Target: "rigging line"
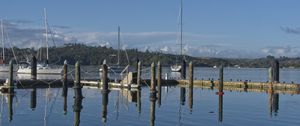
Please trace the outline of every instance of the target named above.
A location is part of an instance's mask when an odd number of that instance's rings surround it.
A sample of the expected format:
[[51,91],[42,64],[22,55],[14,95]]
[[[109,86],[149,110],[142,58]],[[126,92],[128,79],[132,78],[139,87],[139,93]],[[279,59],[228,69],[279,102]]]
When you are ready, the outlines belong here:
[[[55,96],[53,101],[51,105],[50,106],[49,113],[51,113],[53,109],[53,107],[56,101],[61,88],[59,88],[56,93],[56,96]],[[50,116],[50,115],[49,114],[49,116]]]
[[10,43],[10,47],[12,51],[14,58],[17,64],[18,64],[17,55],[16,57],[15,52],[13,48],[12,43],[10,40],[10,38],[7,31],[6,33],[5,31],[8,43]]

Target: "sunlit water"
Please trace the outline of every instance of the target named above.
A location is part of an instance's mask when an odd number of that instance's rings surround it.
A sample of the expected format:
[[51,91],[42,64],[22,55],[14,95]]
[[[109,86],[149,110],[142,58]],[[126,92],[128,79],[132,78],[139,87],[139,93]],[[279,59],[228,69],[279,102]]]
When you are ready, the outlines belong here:
[[[160,99],[152,100],[150,98],[149,87],[143,87],[138,98],[139,91],[117,90],[111,90],[108,95],[107,107],[103,98],[105,98],[100,89],[92,89],[82,88],[84,98],[81,105],[74,105],[74,89],[69,87],[67,97],[62,97],[62,88],[40,89],[36,89],[36,100],[32,89],[15,89],[15,94],[13,97],[6,94],[2,94],[0,100],[0,125],[7,126],[7,125],[16,126],[22,125],[35,126],[45,126],[62,125],[69,126],[73,125],[79,120],[79,126],[108,125],[143,125],[172,126],[176,125],[199,126],[223,125],[230,126],[255,126],[259,125],[286,126],[298,126],[300,123],[300,95],[259,93],[253,92],[226,91],[221,100],[221,96],[216,95],[217,90],[194,88],[192,102],[189,93],[189,88],[171,87],[162,87]],[[268,69],[231,69],[224,69],[225,80],[235,80],[239,79],[243,80],[262,81],[267,81]],[[300,70],[296,69],[282,69],[280,75],[280,80],[288,82],[294,81],[299,83]],[[217,79],[218,75],[218,69],[206,68],[195,68],[195,74],[197,79],[205,79],[212,78]],[[99,75],[97,71],[93,72],[86,72],[89,78],[98,79]],[[13,104],[8,104],[11,98]],[[169,71],[166,67],[163,72]],[[168,73],[168,76],[173,75],[173,73]],[[74,112],[74,108],[80,111]],[[146,71],[143,76],[147,77]],[[107,114],[106,114],[105,109],[107,109]],[[76,117],[79,113],[81,115]]]

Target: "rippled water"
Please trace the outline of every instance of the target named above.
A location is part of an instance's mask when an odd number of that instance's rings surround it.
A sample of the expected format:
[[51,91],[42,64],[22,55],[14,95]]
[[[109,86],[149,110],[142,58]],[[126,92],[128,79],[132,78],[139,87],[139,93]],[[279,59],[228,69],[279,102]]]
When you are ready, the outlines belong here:
[[[223,96],[216,95],[216,90],[198,88],[194,88],[193,93],[193,97],[190,97],[190,92],[188,88],[175,87],[162,87],[161,94],[161,98],[156,100],[150,99],[149,87],[142,87],[141,91],[116,90],[112,90],[107,94],[108,101],[106,102],[105,95],[98,89],[92,89],[82,88],[84,98],[82,102],[74,100],[74,89],[69,87],[67,97],[62,97],[62,88],[40,89],[15,89],[15,96],[2,94],[0,100],[0,125],[7,126],[7,125],[16,126],[22,125],[35,126],[43,126],[63,125],[67,126],[74,125],[79,122],[79,126],[109,125],[143,125],[172,126],[176,125],[199,126],[211,126],[215,125],[234,126],[255,126],[259,125],[286,126],[296,126],[300,124],[300,95],[283,94],[231,91],[225,91]],[[267,69],[239,69],[225,68],[224,80],[237,79],[259,81],[267,81]],[[296,69],[282,69],[280,75],[280,79],[287,82],[292,81],[299,83],[300,70]],[[217,78],[218,74],[218,69],[206,68],[195,68],[195,78],[200,79]],[[97,79],[99,76],[97,71],[93,72],[86,71],[86,75],[82,76]],[[169,77],[174,76],[178,74],[170,73],[166,67],[162,72],[167,72]],[[144,71],[144,78],[148,74]]]

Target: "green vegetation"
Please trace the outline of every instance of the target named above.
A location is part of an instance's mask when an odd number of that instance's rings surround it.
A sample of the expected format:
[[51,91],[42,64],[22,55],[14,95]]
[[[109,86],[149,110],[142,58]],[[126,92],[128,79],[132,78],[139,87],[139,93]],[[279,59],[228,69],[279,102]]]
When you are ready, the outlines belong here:
[[[49,48],[50,60],[49,62],[55,64],[63,64],[65,58],[69,64],[74,64],[79,59],[82,65],[100,65],[105,58],[108,64],[117,64],[117,50],[111,48],[103,47],[88,46],[81,44],[67,44],[60,47],[53,47]],[[194,57],[186,56],[187,61],[192,61],[197,66],[207,67],[218,66],[222,64],[229,67],[249,67],[253,68],[262,67],[269,67],[269,61],[275,57],[269,56],[265,57],[267,58],[249,59],[240,59],[218,58]],[[148,52],[150,51],[142,52],[136,50],[138,49],[127,49],[126,52],[123,50],[121,51],[120,60],[121,65],[125,65],[128,64],[126,53],[127,52],[128,57],[130,65],[134,65],[138,59],[142,61],[143,65],[149,65],[153,62],[161,61],[163,66],[169,66],[175,63],[178,56],[171,54],[163,54],[159,52]],[[26,57],[30,59],[34,54],[36,57],[37,51],[32,48],[22,48],[22,49],[14,47],[14,51],[19,61],[26,61]],[[276,59],[280,62],[280,67],[293,67],[300,68],[300,58],[295,58],[281,57]],[[7,55],[7,59],[12,59],[13,55],[12,50],[6,48]],[[43,56],[41,57],[46,57],[45,48],[44,49]]]

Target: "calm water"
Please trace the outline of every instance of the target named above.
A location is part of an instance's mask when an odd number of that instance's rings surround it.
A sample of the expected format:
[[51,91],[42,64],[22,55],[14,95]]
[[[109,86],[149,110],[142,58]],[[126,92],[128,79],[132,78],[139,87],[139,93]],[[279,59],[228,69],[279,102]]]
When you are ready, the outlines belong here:
[[[101,90],[95,89],[82,89],[84,98],[82,102],[74,100],[74,89],[69,87],[67,97],[62,97],[62,89],[58,88],[46,89],[16,89],[14,96],[3,94],[0,99],[0,125],[7,126],[7,125],[16,126],[22,125],[37,126],[45,126],[62,125],[71,126],[79,122],[80,126],[109,125],[155,125],[159,126],[163,125],[175,126],[173,125],[204,126],[216,125],[235,126],[255,126],[259,125],[286,126],[298,126],[300,123],[300,95],[259,93],[253,92],[225,91],[225,95],[221,97],[215,94],[216,90],[195,88],[193,92],[193,99],[189,94],[190,91],[186,88],[174,87],[162,87],[161,94],[161,98],[156,100],[150,100],[149,87],[143,87],[141,91],[115,90],[110,91],[107,95],[101,93]],[[224,78],[228,80],[231,79],[237,79],[257,81],[267,81],[267,69],[224,69],[225,74]],[[288,81],[300,82],[298,76],[300,73],[299,69],[282,69],[280,75],[282,81],[290,82]],[[206,79],[211,78],[217,79],[218,70],[210,68],[195,68],[195,74],[198,79],[202,78]],[[96,72],[86,72],[89,78],[96,78],[99,76]],[[172,73],[168,73],[169,77],[177,74]],[[147,77],[146,71],[143,76]],[[167,68],[162,71],[168,71]]]

